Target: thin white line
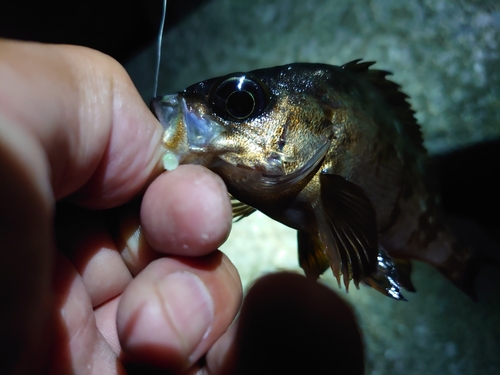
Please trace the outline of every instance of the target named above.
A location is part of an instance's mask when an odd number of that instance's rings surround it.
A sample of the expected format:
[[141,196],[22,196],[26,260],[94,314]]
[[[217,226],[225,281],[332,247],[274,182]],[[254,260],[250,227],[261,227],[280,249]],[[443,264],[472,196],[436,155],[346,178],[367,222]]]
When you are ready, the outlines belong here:
[[157,95],[159,76],[161,58],[161,54],[162,40],[166,15],[167,4],[167,0],[163,0],[163,12],[160,27],[157,44],[157,61],[155,78],[154,87],[154,93],[153,97],[155,98]]

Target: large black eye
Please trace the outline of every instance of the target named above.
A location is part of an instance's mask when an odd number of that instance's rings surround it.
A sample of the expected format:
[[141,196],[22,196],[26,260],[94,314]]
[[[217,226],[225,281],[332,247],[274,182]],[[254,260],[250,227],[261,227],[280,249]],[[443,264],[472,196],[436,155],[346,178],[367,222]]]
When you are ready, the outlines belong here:
[[210,94],[209,100],[215,112],[222,117],[237,120],[242,120],[258,116],[266,108],[269,103],[269,92],[266,86],[256,78],[247,74],[237,74],[226,78],[215,85]]

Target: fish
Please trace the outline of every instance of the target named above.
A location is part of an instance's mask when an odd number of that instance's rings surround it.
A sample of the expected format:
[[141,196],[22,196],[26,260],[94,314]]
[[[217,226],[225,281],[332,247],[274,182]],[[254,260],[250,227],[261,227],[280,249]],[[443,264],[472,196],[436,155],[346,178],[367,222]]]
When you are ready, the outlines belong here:
[[421,130],[407,96],[398,84],[389,79],[390,72],[371,68],[374,62],[358,59],[339,66],[317,63],[296,63],[245,72],[238,72],[198,82],[177,93],[154,98],[150,108],[164,128],[162,141],[164,169],[173,170],[180,164],[197,164],[209,168],[224,180],[232,200],[234,220],[241,220],[257,210],[285,225],[297,230],[299,264],[307,277],[317,279],[330,267],[337,281],[348,292],[350,283],[367,285],[394,299],[403,300],[402,288],[415,292],[411,279],[411,260],[418,260],[431,264],[465,293],[472,296],[476,262],[473,250],[460,245],[444,220],[437,193],[428,174],[429,157],[424,146]]

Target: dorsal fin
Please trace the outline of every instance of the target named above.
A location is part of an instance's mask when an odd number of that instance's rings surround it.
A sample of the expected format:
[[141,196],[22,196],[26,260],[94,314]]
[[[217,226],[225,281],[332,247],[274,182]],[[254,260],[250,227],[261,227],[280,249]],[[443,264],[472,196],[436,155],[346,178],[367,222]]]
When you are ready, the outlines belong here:
[[368,69],[376,63],[372,61],[361,62],[363,59],[357,59],[342,65],[341,68],[360,75],[366,80],[379,90],[387,104],[393,108],[396,117],[404,127],[407,135],[417,149],[425,150],[423,144],[423,140],[420,128],[415,117],[415,112],[408,101],[409,96],[401,91],[401,86],[385,77],[393,74],[389,71],[373,69]]

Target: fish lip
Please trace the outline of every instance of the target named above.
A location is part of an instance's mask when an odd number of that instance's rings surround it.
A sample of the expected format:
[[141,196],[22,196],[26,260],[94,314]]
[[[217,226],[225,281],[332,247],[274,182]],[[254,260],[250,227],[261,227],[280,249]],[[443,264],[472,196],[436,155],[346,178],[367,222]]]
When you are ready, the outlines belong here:
[[[169,94],[171,95],[160,96],[153,98],[150,103],[150,109],[154,115],[158,120],[165,130],[170,127],[172,122],[167,118],[166,113],[172,114],[176,110],[172,104],[178,105],[178,94]],[[169,111],[164,111],[165,107],[169,107],[172,109]]]
[[162,139],[162,144],[169,153],[175,156],[180,164],[198,164],[209,167],[210,163],[214,156],[211,147],[213,140],[218,137],[224,129],[222,125],[218,123],[204,110],[203,103],[198,100],[189,104],[182,92],[154,98],[149,105],[153,113],[164,128]]
[[183,127],[187,137],[189,149],[193,151],[206,147],[214,137],[216,137],[222,130],[223,126],[219,124],[207,115],[201,115],[195,111],[189,108],[184,93],[178,93],[155,98],[151,102],[150,106],[153,113],[162,125],[166,132],[174,131],[179,126]]

